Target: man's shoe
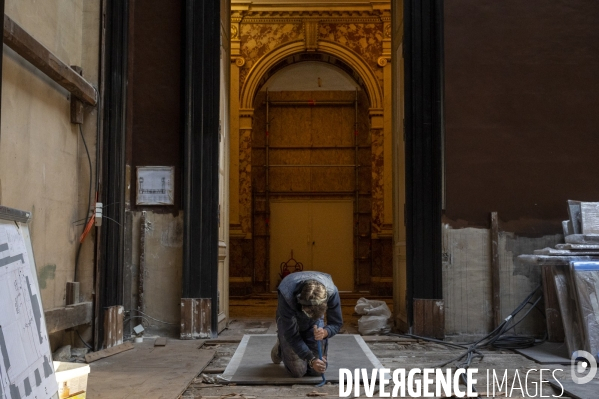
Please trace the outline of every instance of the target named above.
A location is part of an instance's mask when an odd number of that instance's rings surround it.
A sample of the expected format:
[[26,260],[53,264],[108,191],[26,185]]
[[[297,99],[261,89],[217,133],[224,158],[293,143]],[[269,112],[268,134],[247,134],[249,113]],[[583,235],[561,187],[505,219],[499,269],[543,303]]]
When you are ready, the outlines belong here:
[[280,364],[282,360],[280,347],[278,339],[277,340],[271,351],[271,359],[274,364]]

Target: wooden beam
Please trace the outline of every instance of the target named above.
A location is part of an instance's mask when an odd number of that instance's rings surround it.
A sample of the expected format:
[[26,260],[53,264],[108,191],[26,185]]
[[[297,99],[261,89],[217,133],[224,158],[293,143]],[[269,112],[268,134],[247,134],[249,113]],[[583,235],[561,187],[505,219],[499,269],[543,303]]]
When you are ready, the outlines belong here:
[[181,321],[180,340],[191,339],[206,338],[211,336],[211,298],[181,298]]
[[123,344],[123,326],[124,310],[123,306],[117,305],[105,309],[104,316],[104,344],[105,348],[110,348]]
[[90,363],[103,358],[107,357],[129,350],[134,349],[134,344],[130,342],[126,342],[117,346],[91,353],[85,355],[86,363]]
[[[83,124],[84,106],[80,99],[74,96],[71,96],[70,102],[70,109],[71,123],[76,124]],[[82,68],[78,66],[71,66],[71,68],[81,76],[82,76]]]
[[413,327],[414,335],[441,339],[445,339],[445,325],[444,302],[443,300],[428,299],[422,299],[414,298],[413,303],[414,308],[413,313],[414,320]]
[[92,317],[92,302],[83,302],[74,305],[52,309],[45,311],[45,317],[48,334],[85,324],[91,323]]
[[67,282],[66,293],[66,304],[67,306],[76,304],[80,302],[80,283],[78,282]]
[[67,65],[34,38],[8,16],[4,14],[4,31],[3,35],[4,43],[18,54],[28,61],[76,97],[87,104],[93,106],[97,105],[97,96],[94,87],[75,71]]
[[494,326],[496,327],[500,325],[502,321],[501,308],[500,272],[499,253],[499,225],[497,212],[491,212],[491,266],[492,288],[492,296],[493,316]]

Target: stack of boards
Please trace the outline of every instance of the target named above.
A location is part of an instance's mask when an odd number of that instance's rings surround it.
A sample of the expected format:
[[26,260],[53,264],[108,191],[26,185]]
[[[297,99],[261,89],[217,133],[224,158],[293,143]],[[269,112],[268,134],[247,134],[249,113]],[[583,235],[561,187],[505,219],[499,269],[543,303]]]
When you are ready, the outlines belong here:
[[569,220],[563,222],[565,244],[559,244],[554,248],[547,248],[535,251],[534,255],[523,255],[519,259],[542,266],[543,284],[549,336],[550,340],[557,341],[563,338],[570,354],[582,349],[599,358],[599,203],[593,202],[568,201]]

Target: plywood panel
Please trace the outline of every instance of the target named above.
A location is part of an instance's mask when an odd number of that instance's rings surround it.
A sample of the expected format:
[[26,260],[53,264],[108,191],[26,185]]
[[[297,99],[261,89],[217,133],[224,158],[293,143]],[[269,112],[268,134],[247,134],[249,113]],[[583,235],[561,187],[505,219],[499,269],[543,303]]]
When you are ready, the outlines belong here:
[[271,289],[275,289],[279,281],[280,264],[288,260],[293,249],[295,259],[304,264],[304,270],[316,270],[331,274],[335,283],[340,290],[353,291],[353,204],[352,200],[334,201],[313,201],[272,201],[271,206],[271,234],[270,263]]
[[358,263],[358,281],[360,285],[357,289],[363,289],[368,287],[371,282],[371,271],[372,271],[370,259],[360,259]]
[[347,106],[317,106],[312,108],[312,140],[315,146],[354,145],[355,119],[355,113],[353,105]]
[[308,149],[304,150],[295,149],[295,150],[272,148],[269,155],[269,165],[301,165],[310,164],[311,154],[311,150]]
[[253,147],[252,150],[252,158],[251,156],[252,167],[257,167],[257,166],[261,167],[265,165],[266,161],[266,152],[265,148],[257,148]]
[[252,191],[255,193],[261,193],[265,191],[266,186],[265,171],[265,167],[261,166],[253,166],[251,174],[252,182]]
[[340,167],[327,167],[325,168],[313,168],[311,171],[311,190],[324,192],[331,191],[353,191],[355,186],[355,173],[354,168]]
[[283,168],[272,168],[270,172],[270,191],[283,191],[287,192],[298,191],[310,191],[310,176],[311,170],[307,167],[287,167]]
[[290,107],[292,106],[279,107],[271,106],[269,112],[270,127],[269,132],[269,145],[274,146],[291,146],[310,145],[311,139],[311,119],[310,108],[304,107]]
[[354,286],[353,245],[353,200],[345,201],[311,201],[312,230],[313,270],[329,273],[340,291],[353,291]]
[[165,347],[154,347],[152,340],[135,345],[134,349],[111,357],[94,362],[90,365],[91,371],[88,378],[87,391],[88,397],[101,399],[110,398],[157,398],[178,397],[186,388],[195,376],[199,374],[215,355],[215,351],[211,350],[197,349],[200,345],[198,341],[168,340]]
[[355,158],[355,150],[352,146],[352,148],[336,149],[314,149],[310,151],[310,159],[312,164],[330,165],[334,164],[353,165]]
[[[272,192],[298,193],[293,200],[314,201],[319,197],[304,195],[300,192],[318,193],[342,191],[346,192],[355,190],[355,169],[351,167],[272,167],[272,165],[353,165],[355,161],[355,108],[352,102],[355,98],[355,92],[269,92],[269,101],[306,101],[300,106],[270,104],[268,117],[269,125],[269,189],[271,193],[271,215],[270,247],[276,246],[276,210],[272,206],[275,201],[289,200],[289,196],[278,196]],[[370,262],[371,205],[372,168],[371,147],[360,149],[360,164],[365,165],[359,169],[360,190],[365,196],[361,197],[360,208],[365,213],[361,219],[361,229],[364,236],[364,258],[362,269],[364,284],[369,284]],[[264,272],[268,273],[271,283],[269,288],[273,289],[278,281],[278,267],[282,260],[278,260],[274,271],[272,255],[265,268],[267,238],[259,235],[266,233],[264,209],[258,201],[265,196],[254,196],[254,237],[256,241],[254,257],[256,283],[264,279]],[[260,93],[256,100],[255,122],[260,120],[260,126],[254,123],[253,161],[252,179],[254,192],[264,192],[266,175],[263,166],[266,162],[263,146],[266,127],[266,110],[264,93]],[[358,139],[362,144],[370,145],[370,137],[367,99],[360,93],[362,103],[359,110],[359,130]],[[350,270],[354,268],[353,254],[355,247],[353,236],[353,198],[348,213],[347,242]],[[318,104],[324,100],[351,101],[346,105],[335,106]],[[308,100],[313,100],[319,105],[307,106]],[[353,274],[350,278],[349,290],[353,289]],[[290,249],[286,249],[285,257],[289,256]],[[330,148],[317,148],[325,146]]]
[[[269,182],[271,191],[310,191],[310,175],[311,171],[309,167],[282,167],[272,166],[270,170]],[[310,165],[310,154],[309,150],[273,150],[270,154],[270,165]]]
[[289,260],[292,251],[296,260],[303,263],[306,270],[311,268],[312,255],[311,252],[311,236],[310,209],[309,202],[281,201],[282,202],[273,201],[271,204],[271,227],[270,270],[271,290],[275,290],[279,282],[280,264]]

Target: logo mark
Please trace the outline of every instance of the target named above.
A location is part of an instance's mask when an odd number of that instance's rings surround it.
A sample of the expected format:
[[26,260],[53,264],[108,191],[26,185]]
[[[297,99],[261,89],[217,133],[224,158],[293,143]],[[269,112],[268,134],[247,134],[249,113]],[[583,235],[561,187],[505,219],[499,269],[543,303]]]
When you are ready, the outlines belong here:
[[[589,382],[594,378],[597,373],[598,366],[596,360],[592,354],[583,350],[579,350],[574,352],[571,359],[571,376],[573,381],[577,384],[585,384]],[[588,374],[584,376],[581,375],[588,371]]]

